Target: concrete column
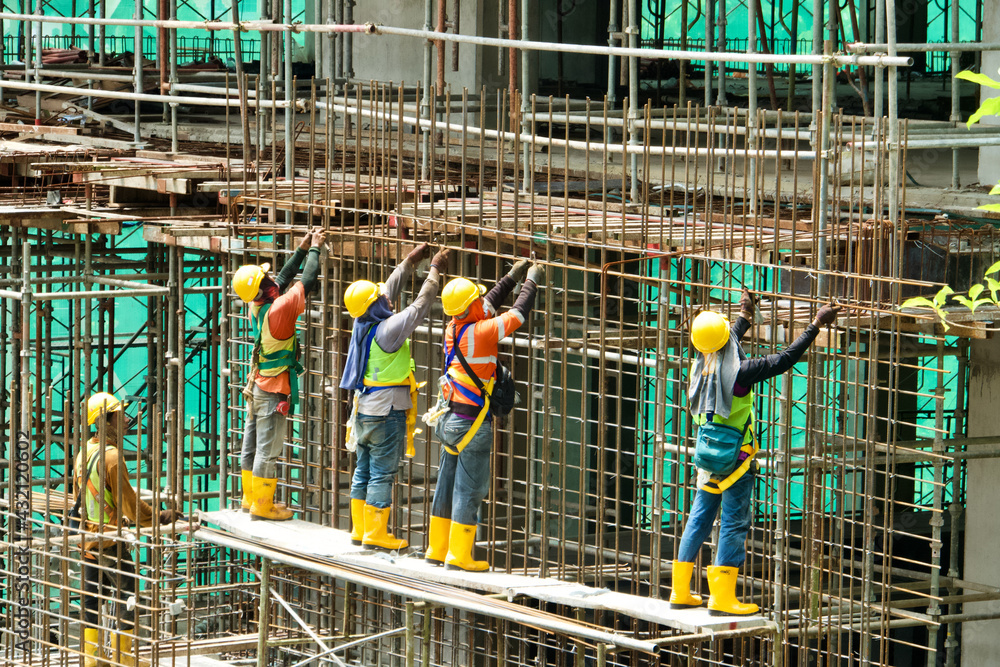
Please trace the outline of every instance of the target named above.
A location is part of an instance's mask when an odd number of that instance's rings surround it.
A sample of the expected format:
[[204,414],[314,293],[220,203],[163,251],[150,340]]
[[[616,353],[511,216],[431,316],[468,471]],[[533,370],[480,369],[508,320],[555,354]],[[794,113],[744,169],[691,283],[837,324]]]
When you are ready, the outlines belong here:
[[[987,185],[993,185],[1000,181],[1000,147],[984,147],[979,150],[980,157],[978,174],[980,183]],[[991,42],[1000,40],[1000,2],[983,2],[983,14],[982,37],[983,41]],[[981,72],[995,79],[1000,79],[1000,52],[994,51],[982,52],[982,63]],[[1000,90],[982,87],[981,91],[982,99],[1000,96]],[[980,121],[981,124],[987,124],[996,125],[1000,124],[1000,118],[994,117],[987,117]]]
[[[996,482],[1000,475],[1000,459],[980,459],[967,467],[967,503],[965,533],[965,557],[962,578],[991,585],[1000,580],[1000,555],[996,537],[1000,532],[1000,487]],[[972,340],[970,354],[970,371],[968,395],[968,425],[970,437],[994,436],[1000,434],[1000,412],[995,408],[1000,401],[1000,339],[995,338],[988,340]],[[966,623],[962,630],[962,665],[985,665],[1000,664],[1000,620]],[[966,613],[988,612],[996,609],[997,602],[968,603],[963,607]],[[996,8],[990,8],[996,17]]]

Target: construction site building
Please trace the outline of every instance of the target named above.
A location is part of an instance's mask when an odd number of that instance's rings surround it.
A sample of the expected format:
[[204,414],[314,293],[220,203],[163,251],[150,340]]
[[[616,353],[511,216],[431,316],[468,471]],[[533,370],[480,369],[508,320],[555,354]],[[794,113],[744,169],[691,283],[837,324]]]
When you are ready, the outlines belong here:
[[[752,0],[457,0],[391,1],[41,0],[0,9],[0,665],[82,666],[82,535],[70,529],[75,461],[89,438],[87,398],[104,390],[128,402],[124,455],[138,493],[155,509],[176,509],[184,520],[148,529],[111,521],[104,532],[135,564],[138,589],[100,612],[110,637],[136,614],[132,653],[104,646],[106,665],[225,665],[991,665],[1000,663],[1000,418],[989,405],[1000,386],[997,211],[992,188],[1000,179],[1000,126],[995,115],[965,123],[997,91],[961,71],[994,76],[1000,64],[1000,4],[994,0],[791,2]],[[491,285],[525,257],[547,269],[529,321],[499,348],[521,398],[492,443],[490,490],[475,538],[492,571],[474,574],[429,567],[422,559],[441,445],[427,427],[398,472],[391,529],[411,545],[400,553],[373,553],[351,544],[350,482],[354,461],[344,442],[351,398],[339,386],[352,325],[342,299],[353,280],[384,281],[415,244],[454,248],[449,274]],[[740,591],[761,613],[733,618],[669,607],[671,565],[696,489],[693,449],[697,428],[688,408],[689,322],[704,307],[735,316],[744,287],[761,299],[744,347],[751,356],[775,353],[800,335],[820,305],[834,301],[845,309],[790,372],[756,389],[760,472]],[[241,510],[240,453],[252,343],[248,308],[232,293],[231,278],[241,264],[284,264],[304,234],[319,226],[326,232],[319,284],[297,325],[304,375],[278,467],[278,495],[296,515],[291,522],[252,521]],[[446,318],[438,301],[411,341],[423,412],[437,399]],[[398,305],[412,302],[424,273],[420,268]],[[715,535],[695,566],[711,565]]]

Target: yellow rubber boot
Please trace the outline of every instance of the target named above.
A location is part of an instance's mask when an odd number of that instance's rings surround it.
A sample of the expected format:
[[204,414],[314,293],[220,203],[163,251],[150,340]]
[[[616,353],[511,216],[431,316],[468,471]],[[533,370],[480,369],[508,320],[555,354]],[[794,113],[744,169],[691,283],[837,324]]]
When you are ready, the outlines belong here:
[[690,593],[690,583],[693,571],[694,564],[689,562],[684,562],[673,560],[672,579],[672,589],[669,601],[672,609],[682,609],[698,607],[702,604],[702,597]]
[[253,482],[254,500],[250,510],[252,520],[267,520],[280,521],[292,519],[293,512],[282,506],[276,506],[273,501],[277,479],[266,479],[253,476]]
[[710,593],[708,605],[709,613],[714,616],[731,615],[750,615],[759,612],[759,607],[755,604],[745,604],[737,601],[735,593],[738,571],[737,567],[713,566],[707,568]]
[[452,521],[441,517],[431,516],[430,520],[428,540],[428,547],[424,556],[425,561],[434,566],[443,566],[449,550],[449,535]]
[[351,505],[352,528],[351,537],[351,541],[352,545],[358,546],[362,545],[365,529],[365,500],[351,498]]
[[408,547],[408,541],[404,539],[398,539],[387,531],[391,508],[377,508],[365,503],[364,510],[364,524],[365,528],[362,543],[365,547],[376,549],[384,549],[393,551]]
[[100,630],[96,628],[85,627],[83,631],[82,649],[83,653],[82,662],[82,667],[96,667],[105,664]]
[[476,526],[460,524],[453,522],[450,528],[448,552],[446,558],[446,569],[470,571],[474,572],[485,571],[489,569],[489,563],[485,561],[478,561],[473,559],[473,552],[475,545]]
[[115,637],[115,650],[112,655],[113,660],[117,661],[122,667],[146,667],[150,664],[148,660],[141,659],[136,661],[133,651],[133,639],[131,635],[125,634],[117,634]]
[[241,470],[242,486],[242,492],[241,511],[249,514],[253,501],[253,478],[252,471],[248,470]]

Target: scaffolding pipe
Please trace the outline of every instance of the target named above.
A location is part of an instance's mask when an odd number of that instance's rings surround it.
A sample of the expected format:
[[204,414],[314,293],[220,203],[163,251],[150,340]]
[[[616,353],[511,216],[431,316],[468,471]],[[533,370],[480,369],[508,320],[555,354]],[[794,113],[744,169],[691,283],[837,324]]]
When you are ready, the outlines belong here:
[[[635,152],[642,154],[687,157],[734,157],[748,154],[747,149],[728,148],[696,148],[665,146],[630,146],[626,144],[607,144],[576,140],[569,140],[526,134],[518,134],[458,124],[438,123],[432,125],[441,130],[446,129],[498,140],[512,140],[517,136],[522,141],[532,142],[536,146],[548,146],[584,150],[605,149],[608,153]],[[359,116],[392,120],[421,127],[432,127],[431,121],[387,112],[383,112],[335,103],[317,101],[317,107],[344,113],[355,111]],[[752,153],[761,158],[790,159],[794,156],[799,159],[812,160],[819,156],[817,151],[758,149]]]
[[[134,90],[137,95],[143,93],[144,89],[143,82],[143,27],[137,23],[134,30]],[[140,102],[136,100],[134,106],[134,120],[133,141],[137,143],[141,142],[141,115]],[[134,11],[136,22],[143,19],[144,0],[135,0]],[[162,90],[156,95],[162,99]]]
[[[432,100],[431,85],[433,65],[434,43],[428,36],[424,42],[423,56],[422,111],[423,118],[429,120],[433,112],[432,105],[436,107],[436,100]],[[429,130],[421,133],[421,179],[426,181],[429,177],[431,144]],[[424,0],[424,30],[429,33],[432,28],[434,9],[433,0]]]
[[[617,101],[616,97],[617,93],[617,65],[615,51],[617,44],[618,34],[620,27],[618,23],[620,10],[619,0],[610,0],[610,9],[608,31],[608,70],[607,93],[607,104],[612,107],[616,106]],[[611,141],[611,136],[607,135],[609,142]]]
[[[129,100],[140,102],[163,103],[162,96],[155,94],[136,94],[132,92],[99,90],[94,90],[54,85],[11,81],[7,80],[3,83],[5,88],[46,92],[73,94],[103,98]],[[200,97],[178,96],[170,99],[170,104],[196,105],[221,107],[238,105],[238,100],[205,98]],[[264,109],[284,108],[288,102],[280,100],[255,100],[247,100],[248,106]],[[297,100],[293,103],[304,104],[304,100]]]
[[[953,31],[951,38],[955,41],[944,43],[898,43],[895,47],[898,52],[950,52],[954,53],[965,52],[980,53],[986,51],[1000,51],[1000,42],[958,42]],[[845,45],[847,51],[853,53],[886,53],[890,46],[885,43],[852,43]]]
[[[638,137],[639,101],[639,60],[637,56],[631,56],[628,62],[629,97],[628,112],[628,143],[631,147],[629,165],[630,190],[629,201],[634,204],[640,203],[638,177],[639,141]],[[628,0],[628,33],[629,47],[634,50],[639,50],[639,7],[638,0]]]

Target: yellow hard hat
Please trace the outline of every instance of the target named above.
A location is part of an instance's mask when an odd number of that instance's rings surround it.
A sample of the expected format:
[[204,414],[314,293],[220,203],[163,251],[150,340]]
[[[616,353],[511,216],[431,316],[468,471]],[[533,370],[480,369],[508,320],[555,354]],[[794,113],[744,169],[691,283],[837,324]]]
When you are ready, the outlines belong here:
[[367,280],[358,280],[351,284],[347,289],[345,293],[344,302],[351,317],[355,319],[363,315],[368,309],[379,297],[384,291],[384,283],[377,284]]
[[255,300],[258,296],[260,285],[270,267],[269,263],[265,263],[261,265],[243,265],[236,272],[233,279],[233,287],[239,297],[245,302],[249,303]]
[[486,291],[485,286],[476,284],[465,278],[454,278],[445,285],[441,296],[444,313],[449,316],[455,316],[461,314],[478,299],[482,297]]
[[719,350],[726,345],[729,339],[730,325],[728,319],[720,314],[709,311],[703,311],[697,315],[692,324],[690,336],[692,345],[703,354],[708,354]]
[[123,410],[124,405],[110,393],[101,392],[91,396],[87,402],[88,425],[92,425],[96,422],[97,418],[106,413],[115,412]]

